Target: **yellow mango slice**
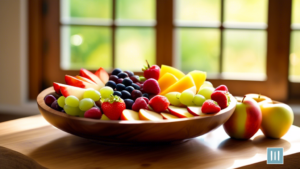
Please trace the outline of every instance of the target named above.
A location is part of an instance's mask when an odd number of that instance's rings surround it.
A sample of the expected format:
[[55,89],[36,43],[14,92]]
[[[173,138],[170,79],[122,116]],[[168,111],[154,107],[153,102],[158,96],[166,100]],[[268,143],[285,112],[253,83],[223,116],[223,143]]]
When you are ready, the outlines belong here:
[[165,73],[167,74],[163,75],[163,77],[158,80],[159,88],[160,86],[161,92],[162,92],[172,85],[178,81],[178,80],[174,75],[170,73]]
[[184,73],[177,69],[166,65],[162,65],[161,67],[159,79],[163,77],[163,75],[167,74],[165,73],[170,73],[172,74],[179,79],[183,78],[185,75]]
[[206,79],[206,72],[195,70],[194,71],[187,73],[191,75],[195,83],[196,87],[196,92],[198,92],[200,88]]
[[178,92],[182,93],[185,90],[193,87],[194,85],[195,87],[195,84],[191,75],[186,75],[174,84],[172,85],[164,91],[160,93],[160,95],[164,95],[170,92]]

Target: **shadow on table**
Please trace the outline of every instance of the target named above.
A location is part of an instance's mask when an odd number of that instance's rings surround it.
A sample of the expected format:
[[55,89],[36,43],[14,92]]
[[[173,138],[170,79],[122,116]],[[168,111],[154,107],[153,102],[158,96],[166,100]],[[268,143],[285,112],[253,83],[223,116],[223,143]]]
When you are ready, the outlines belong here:
[[259,153],[266,153],[268,147],[277,147],[284,148],[284,151],[286,151],[290,149],[291,145],[289,142],[284,139],[274,139],[268,138],[262,135],[258,135],[260,136],[256,136],[253,140],[253,145],[257,148]]
[[106,168],[137,168],[141,167],[156,168],[194,168],[200,165],[205,168],[221,166],[218,167],[226,168],[232,165],[234,161],[227,159],[223,154],[218,151],[213,150],[195,139],[192,139],[186,142],[179,144],[169,144],[146,146],[118,146],[102,145],[86,139],[70,135],[53,141],[37,149],[29,154],[30,157],[35,159],[41,164],[50,168],[67,168],[74,165],[76,162],[76,168],[91,168],[95,167]]

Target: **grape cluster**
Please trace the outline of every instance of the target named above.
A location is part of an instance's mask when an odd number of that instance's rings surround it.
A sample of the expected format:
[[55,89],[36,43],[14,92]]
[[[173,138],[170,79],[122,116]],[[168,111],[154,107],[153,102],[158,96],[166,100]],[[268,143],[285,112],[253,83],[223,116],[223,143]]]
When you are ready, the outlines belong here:
[[[88,89],[84,92],[83,97],[84,98],[80,100],[75,96],[71,95],[67,97],[62,96],[56,97],[52,94],[46,95],[44,99],[45,103],[50,107],[55,110],[63,112],[73,116],[84,117],[85,117],[86,112],[91,111],[95,112],[96,111],[98,112],[93,114],[97,114],[100,115],[95,117],[96,118],[100,118],[99,116],[101,116],[100,103],[101,93],[96,90],[92,89]],[[105,90],[104,95],[107,94]]]
[[[137,75],[133,75],[135,74],[131,71],[122,71],[121,69],[117,68],[112,71],[112,72],[109,78],[109,80],[105,85],[106,87],[110,87],[111,89],[112,94],[120,97],[124,100],[127,109],[131,109],[132,105],[137,98],[140,97],[145,97],[149,98],[149,94],[147,93],[143,93],[141,90],[142,85],[142,81],[145,80],[144,77],[140,77]],[[100,91],[100,93],[102,89],[105,89],[103,87]]]

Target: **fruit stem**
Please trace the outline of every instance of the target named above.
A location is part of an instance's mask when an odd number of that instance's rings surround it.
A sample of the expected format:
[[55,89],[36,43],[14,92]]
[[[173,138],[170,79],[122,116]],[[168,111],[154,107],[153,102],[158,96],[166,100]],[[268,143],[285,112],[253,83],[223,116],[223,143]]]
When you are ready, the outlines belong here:
[[246,95],[245,95],[242,100],[242,104],[244,100],[246,96]]
[[150,67],[150,66],[147,60],[146,61],[146,62],[148,66],[149,69]]
[[258,94],[258,99],[260,99],[261,94]]

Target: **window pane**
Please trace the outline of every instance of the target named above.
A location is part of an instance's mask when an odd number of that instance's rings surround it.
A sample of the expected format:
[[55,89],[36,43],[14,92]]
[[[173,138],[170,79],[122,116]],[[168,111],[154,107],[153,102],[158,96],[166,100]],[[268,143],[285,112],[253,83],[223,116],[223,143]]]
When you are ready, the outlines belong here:
[[266,72],[266,31],[257,31],[235,30],[225,30],[224,45],[223,68],[224,76],[228,75],[228,78],[233,78],[237,77],[238,78],[251,79],[264,80]]
[[110,28],[106,27],[98,27],[76,26],[63,26],[61,30],[62,39],[61,40],[61,65],[62,69],[78,69],[82,68],[93,69],[98,69],[100,66],[108,69],[112,67],[111,46],[111,32]]
[[300,0],[293,0],[292,3],[292,24],[296,24],[294,23],[300,24]]
[[116,2],[117,8],[116,15],[118,20],[151,20],[151,21],[155,20],[155,9],[156,3],[155,5],[155,0],[118,0]]
[[61,0],[61,9],[62,17],[68,19],[75,17],[73,18],[88,18],[107,19],[111,19],[112,17],[112,0]]
[[152,65],[156,63],[155,52],[155,32],[153,28],[117,28],[116,33],[116,60],[115,58],[116,63],[115,66],[124,70],[141,71],[141,69],[145,64],[146,66],[146,60]]
[[225,22],[233,23],[240,22],[261,23],[267,23],[267,20],[268,0],[226,0],[225,3]]
[[187,23],[219,23],[220,21],[220,0],[176,0],[176,20]]
[[289,76],[290,81],[296,82],[300,82],[300,31],[293,31],[291,35],[291,44],[290,59]]
[[215,29],[206,29],[184,28],[179,28],[178,31],[178,36],[179,40],[178,44],[179,50],[179,60],[181,64],[180,69],[186,72],[194,70],[200,70],[205,71],[209,73],[218,73],[219,69],[219,52],[220,34],[219,30]]

